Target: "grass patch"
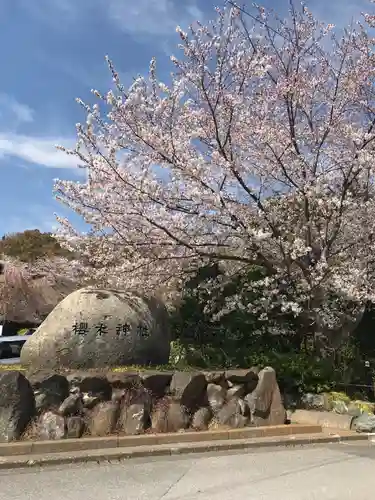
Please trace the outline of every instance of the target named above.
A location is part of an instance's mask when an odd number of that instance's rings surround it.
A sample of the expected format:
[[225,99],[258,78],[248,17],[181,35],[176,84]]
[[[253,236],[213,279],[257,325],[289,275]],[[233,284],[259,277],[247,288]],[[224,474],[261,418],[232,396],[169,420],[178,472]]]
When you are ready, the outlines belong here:
[[126,366],[114,367],[109,370],[115,372],[119,372],[150,371],[167,372],[174,371],[202,371],[202,369],[197,367],[191,366],[164,365],[158,366],[148,366],[135,365],[131,366]]
[[[209,369],[204,369],[192,366],[177,366],[173,365],[151,366],[132,365],[130,366],[124,366],[114,367],[106,369],[105,368],[91,369],[73,369],[69,370],[63,369],[62,372],[67,371],[73,372],[76,371],[84,371],[91,372],[89,371],[97,372],[99,371],[104,372],[108,372],[108,371],[117,373],[136,372],[142,372],[149,371],[153,372],[188,371],[206,371]],[[5,371],[26,371],[26,368],[21,365],[17,364],[12,364],[8,365],[2,364],[0,367],[0,372]]]
[[21,366],[23,365],[13,364],[8,365],[2,364],[0,366],[0,372],[3,371],[7,371],[11,370],[16,371],[25,371],[25,368]]

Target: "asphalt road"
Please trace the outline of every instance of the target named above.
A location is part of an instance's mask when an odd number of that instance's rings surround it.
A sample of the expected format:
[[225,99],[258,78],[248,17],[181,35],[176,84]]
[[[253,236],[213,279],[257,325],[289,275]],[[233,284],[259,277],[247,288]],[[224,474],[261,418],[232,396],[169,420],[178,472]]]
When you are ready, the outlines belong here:
[[366,444],[340,444],[290,449],[271,449],[255,452],[208,455],[186,455],[182,457],[134,460],[112,463],[38,468],[0,472],[0,498],[6,500],[196,500],[316,500],[369,500],[373,498],[375,487],[375,446]]

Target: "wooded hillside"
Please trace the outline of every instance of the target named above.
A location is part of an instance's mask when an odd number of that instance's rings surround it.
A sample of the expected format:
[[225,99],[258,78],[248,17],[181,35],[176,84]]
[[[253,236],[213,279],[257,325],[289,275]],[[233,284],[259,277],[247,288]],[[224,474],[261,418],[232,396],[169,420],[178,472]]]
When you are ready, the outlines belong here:
[[15,258],[23,262],[33,262],[40,258],[62,257],[73,258],[73,255],[67,250],[62,248],[53,236],[49,233],[45,232],[41,232],[37,229],[25,230],[24,232],[10,233],[3,236],[0,241],[0,255],[3,254],[10,257]]

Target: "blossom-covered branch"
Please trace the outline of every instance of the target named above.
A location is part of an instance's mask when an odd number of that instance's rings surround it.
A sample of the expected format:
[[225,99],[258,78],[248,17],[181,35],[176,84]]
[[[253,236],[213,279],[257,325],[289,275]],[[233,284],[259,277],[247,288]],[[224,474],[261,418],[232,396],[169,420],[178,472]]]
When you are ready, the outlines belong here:
[[151,62],[148,80],[139,76],[129,90],[124,90],[112,62],[108,61],[117,90],[104,94],[93,90],[100,102],[92,107],[80,102],[89,114],[86,125],[77,125],[78,142],[76,150],[66,152],[77,155],[87,169],[88,179],[85,184],[58,180],[55,187],[56,197],[82,216],[92,229],[89,234],[79,234],[66,219],[61,220],[63,242],[90,260],[90,272],[98,279],[117,285],[147,289],[162,285],[178,285],[186,274],[209,262],[219,262],[228,275],[256,265],[266,269],[265,278],[247,286],[262,288],[263,294],[260,301],[243,304],[240,296],[232,297],[230,307],[241,307],[265,315],[277,307],[306,317],[317,328],[338,326],[346,310],[355,311],[374,298],[374,233],[375,229],[374,174],[375,118],[373,40],[365,27],[359,23],[342,33],[335,32],[333,25],[319,23],[303,5],[299,11],[292,4],[288,19],[282,20],[260,7],[250,13],[234,6],[217,12],[217,19],[206,26],[196,23],[186,33],[179,27],[181,56],[170,57],[175,69],[169,84],[158,81],[155,60]]

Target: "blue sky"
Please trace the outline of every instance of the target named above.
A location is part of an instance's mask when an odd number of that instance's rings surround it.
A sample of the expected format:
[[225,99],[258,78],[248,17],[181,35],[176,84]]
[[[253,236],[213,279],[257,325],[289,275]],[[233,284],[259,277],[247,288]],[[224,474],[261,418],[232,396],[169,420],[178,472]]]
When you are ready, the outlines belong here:
[[[91,100],[90,88],[96,88],[104,92],[111,86],[111,77],[103,57],[108,54],[122,75],[124,84],[131,82],[132,77],[147,71],[151,57],[156,55],[161,78],[170,70],[169,55],[176,52],[175,45],[179,41],[174,29],[178,24],[184,27],[197,18],[202,21],[214,17],[214,5],[223,5],[223,0],[0,0],[0,51],[2,68],[0,82],[0,159],[1,189],[0,194],[0,234],[34,228],[49,232],[55,224],[54,212],[69,217],[80,226],[79,219],[52,198],[53,179],[57,178],[79,180],[81,171],[75,168],[75,159],[55,149],[56,144],[75,146],[75,124],[86,119],[75,99]],[[323,20],[343,26],[362,11],[370,11],[368,0],[311,0],[306,4]],[[257,0],[262,4],[280,11],[286,8],[289,0]]]

